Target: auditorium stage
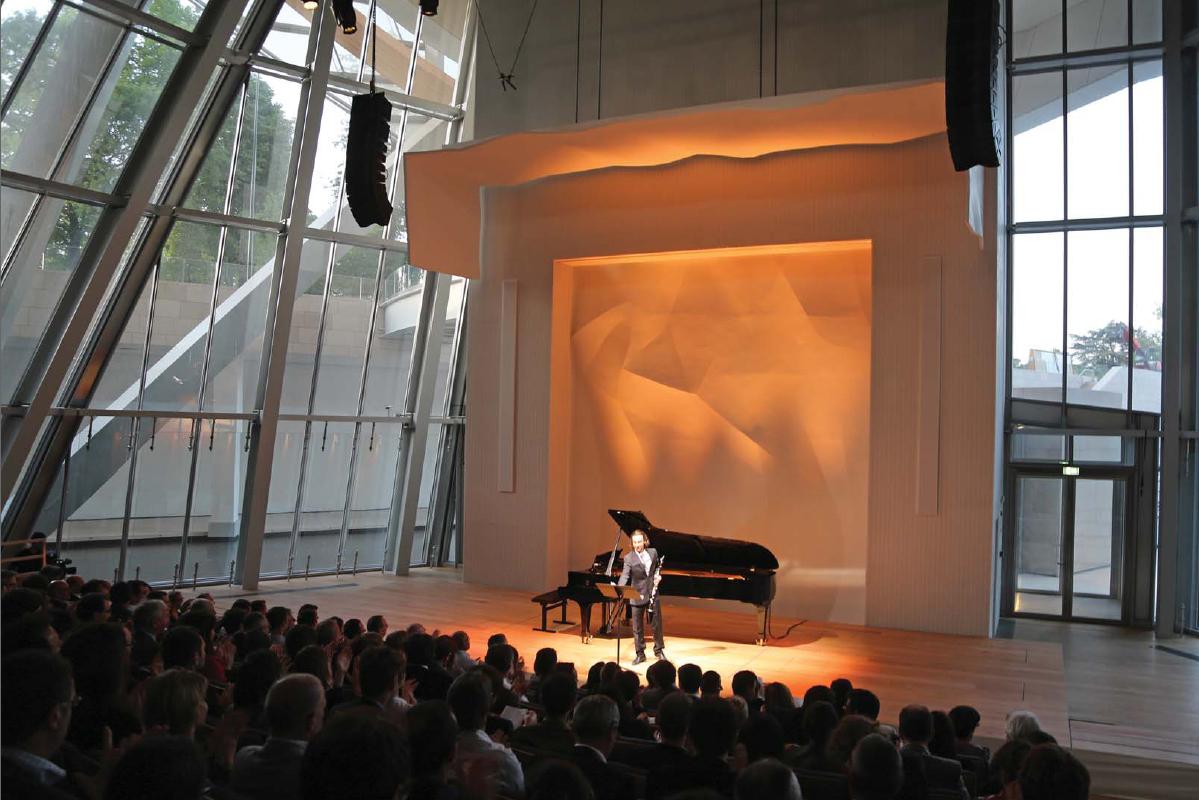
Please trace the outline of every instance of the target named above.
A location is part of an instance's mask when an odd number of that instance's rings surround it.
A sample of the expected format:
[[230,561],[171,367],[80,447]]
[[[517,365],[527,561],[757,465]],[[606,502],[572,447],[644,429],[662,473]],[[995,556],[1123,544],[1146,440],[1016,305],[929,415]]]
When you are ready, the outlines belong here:
[[[801,623],[785,638],[762,648],[752,644],[756,617],[722,610],[665,606],[667,654],[675,665],[692,662],[721,673],[727,695],[734,672],[751,668],[766,681],[784,681],[798,698],[808,686],[844,676],[881,697],[881,720],[894,723],[903,704],[918,703],[945,710],[958,703],[974,705],[983,715],[978,737],[994,747],[1002,740],[1005,713],[1016,708],[1033,710],[1059,742],[1072,746],[1092,771],[1094,796],[1190,799],[1199,776],[1199,668],[1199,642],[1170,639],[1167,651],[1156,647],[1151,633],[1103,626],[1060,626],[1037,622],[1004,623],[1010,638],[986,639],[813,622]],[[615,640],[595,638],[590,645],[581,644],[575,628],[554,634],[534,631],[541,614],[530,593],[461,583],[460,570],[416,569],[406,579],[376,574],[264,582],[256,593],[235,588],[211,590],[219,600],[248,596],[295,608],[306,602],[317,603],[322,616],[360,617],[382,612],[393,629],[416,622],[448,633],[461,628],[472,636],[472,655],[482,656],[488,635],[503,631],[530,665],[537,648],[556,647],[561,660],[575,662],[582,676],[590,664],[615,657]],[[774,618],[772,632],[780,635],[797,620]],[[621,647],[625,667],[632,655],[629,639]],[[567,618],[578,623],[578,609],[572,605]]]

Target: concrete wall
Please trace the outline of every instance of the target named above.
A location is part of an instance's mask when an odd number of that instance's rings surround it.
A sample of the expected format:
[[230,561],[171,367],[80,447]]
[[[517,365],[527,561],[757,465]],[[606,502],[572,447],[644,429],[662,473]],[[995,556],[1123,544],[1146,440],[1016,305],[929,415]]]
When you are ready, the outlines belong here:
[[[785,0],[775,3],[756,0],[584,0],[573,2],[539,3],[514,72],[515,91],[503,91],[484,38],[480,37],[472,109],[473,135],[479,137],[674,108],[834,88],[941,77],[943,73],[946,6],[943,0]],[[484,18],[502,70],[507,73],[528,19],[533,0],[516,0],[503,4],[503,13],[488,12]]]
[[[553,263],[561,259],[770,244],[870,240],[873,253],[865,620],[866,624],[986,636],[990,612],[996,286],[993,225],[982,247],[966,226],[967,178],[951,171],[943,135],[891,146],[823,148],[743,160],[700,157],[661,167],[602,170],[483,192],[482,279],[471,283],[467,398],[496,398],[503,384],[498,349],[503,281],[515,280],[520,288],[516,328],[514,491],[500,491],[499,410],[496,403],[471,400],[466,453],[465,567],[467,580],[539,592],[562,582],[577,553],[609,549],[612,531],[598,526],[577,541],[571,517],[602,518],[606,509],[570,506],[570,429],[556,409],[569,408],[569,394],[549,376],[562,348],[555,346]],[[810,598],[803,586],[776,600],[779,614],[797,614]],[[925,291],[929,256],[941,259],[935,304]],[[936,381],[926,379],[930,363],[940,369]],[[931,314],[938,325],[922,327]],[[932,506],[918,507],[931,494]]]

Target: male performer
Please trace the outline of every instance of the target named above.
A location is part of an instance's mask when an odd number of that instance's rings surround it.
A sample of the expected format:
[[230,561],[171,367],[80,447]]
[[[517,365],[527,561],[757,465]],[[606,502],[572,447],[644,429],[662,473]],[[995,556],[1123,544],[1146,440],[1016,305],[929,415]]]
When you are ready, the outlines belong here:
[[636,529],[630,536],[633,549],[625,555],[622,573],[618,583],[622,585],[632,585],[640,595],[641,599],[631,601],[636,656],[632,662],[634,666],[645,662],[644,618],[647,611],[651,612],[654,637],[654,654],[659,661],[665,659],[660,598],[655,598],[653,610],[649,608],[650,596],[661,577],[658,573],[658,554],[655,549],[647,547],[648,541],[646,533]]

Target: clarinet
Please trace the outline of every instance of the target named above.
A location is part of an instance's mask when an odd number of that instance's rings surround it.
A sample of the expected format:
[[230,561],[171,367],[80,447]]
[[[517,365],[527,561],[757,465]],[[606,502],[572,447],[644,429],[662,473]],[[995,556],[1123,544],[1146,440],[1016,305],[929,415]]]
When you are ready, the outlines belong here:
[[[656,579],[652,589],[648,608],[652,614],[654,612],[656,599],[658,594],[658,584]],[[662,564],[664,561],[664,556],[659,556],[655,571],[655,578],[659,577],[661,572]]]

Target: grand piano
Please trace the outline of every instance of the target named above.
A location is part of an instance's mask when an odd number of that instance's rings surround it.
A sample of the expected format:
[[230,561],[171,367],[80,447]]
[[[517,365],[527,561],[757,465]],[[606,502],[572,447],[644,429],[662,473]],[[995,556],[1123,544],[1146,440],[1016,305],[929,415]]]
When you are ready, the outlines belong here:
[[[656,549],[663,558],[659,596],[735,600],[756,606],[758,622],[756,644],[765,645],[770,618],[770,606],[775,594],[775,571],[778,567],[777,559],[767,548],[755,543],[673,531],[655,526],[639,511],[612,509],[608,512],[626,538],[639,529],[649,535],[649,546]],[[581,617],[581,637],[585,643],[591,640],[590,618],[592,606],[599,602],[604,610],[603,619],[608,619],[609,602],[596,587],[597,583],[610,583],[619,579],[622,568],[621,534],[617,533],[617,546],[611,551],[597,554],[589,570],[568,572],[567,585],[557,588],[557,598],[564,603],[572,599],[579,605]]]

